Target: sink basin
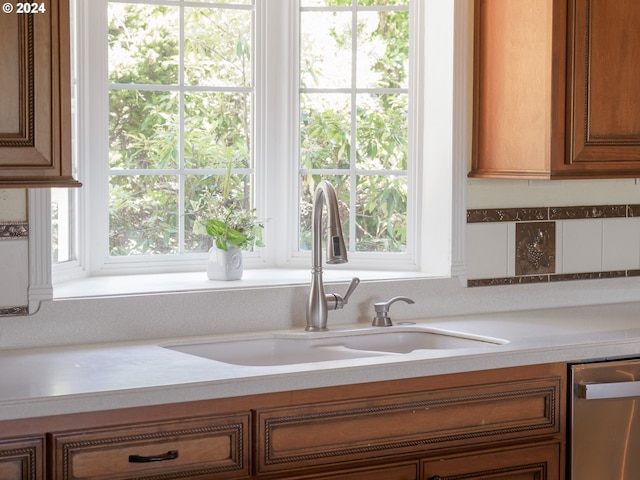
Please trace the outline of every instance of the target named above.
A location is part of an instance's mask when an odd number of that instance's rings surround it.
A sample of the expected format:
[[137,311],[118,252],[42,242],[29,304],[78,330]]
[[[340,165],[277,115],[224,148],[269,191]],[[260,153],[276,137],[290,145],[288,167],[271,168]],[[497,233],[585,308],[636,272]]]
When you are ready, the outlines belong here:
[[338,343],[326,343],[313,341],[282,338],[267,338],[265,339],[243,340],[172,346],[167,348],[185,353],[236,365],[257,366],[269,366],[306,363],[368,357],[375,355],[384,355],[384,352],[368,352],[348,349]]
[[342,343],[346,348],[356,350],[371,350],[402,354],[409,353],[415,350],[433,350],[486,347],[504,342],[487,338],[473,338],[469,336],[461,336],[425,331],[396,331],[385,333],[374,333],[350,336],[341,338]]
[[484,349],[507,343],[503,340],[451,332],[430,330],[392,330],[368,329],[340,334],[333,332],[319,336],[312,334],[274,336],[265,338],[240,339],[166,346],[172,350],[230,364],[249,366],[269,366],[284,365],[406,354],[417,350],[436,351],[456,349]]

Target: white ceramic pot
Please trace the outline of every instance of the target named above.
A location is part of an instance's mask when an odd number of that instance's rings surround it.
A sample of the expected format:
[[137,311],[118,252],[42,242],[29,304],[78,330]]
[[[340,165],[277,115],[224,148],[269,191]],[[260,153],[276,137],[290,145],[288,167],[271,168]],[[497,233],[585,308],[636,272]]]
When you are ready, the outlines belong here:
[[234,246],[229,246],[227,251],[219,249],[214,245],[209,251],[209,255],[207,265],[207,275],[210,280],[237,280],[242,278],[243,270],[242,253],[240,249]]

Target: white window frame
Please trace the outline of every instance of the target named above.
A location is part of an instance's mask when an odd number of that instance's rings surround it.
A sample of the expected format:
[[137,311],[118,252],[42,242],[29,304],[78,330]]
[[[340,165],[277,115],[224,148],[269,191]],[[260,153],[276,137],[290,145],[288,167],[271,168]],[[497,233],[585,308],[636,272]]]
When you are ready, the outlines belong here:
[[[429,277],[464,276],[464,240],[466,171],[470,145],[470,137],[471,33],[471,1],[455,0],[455,2],[415,2],[424,25],[419,31],[423,33],[413,40],[423,46],[424,66],[422,72],[414,72],[411,81],[420,83],[417,92],[423,92],[412,99],[412,103],[421,102],[426,113],[423,121],[413,122],[412,137],[423,139],[410,147],[422,153],[422,161],[413,166],[412,187],[418,189],[417,206],[411,213],[416,245],[421,246],[408,263],[396,270],[418,271]],[[86,63],[78,72],[78,95],[85,108],[77,117],[83,133],[76,138],[76,156],[86,159],[79,173],[85,185],[80,192],[80,204],[90,210],[95,202],[107,196],[106,185],[92,183],[92,169],[99,168],[92,154],[92,148],[103,148],[107,139],[96,136],[95,131],[105,127],[87,119],[84,112],[93,110],[100,99],[85,88],[95,75],[106,77],[106,72]],[[264,176],[264,156],[280,156],[294,163],[296,124],[285,129],[257,131],[255,140],[257,177],[265,176],[267,183],[277,183],[284,173],[284,162]],[[283,220],[269,221],[265,241],[276,246],[259,257],[257,262],[248,261],[246,266],[308,267],[308,256],[295,254],[295,235],[278,238],[276,232],[283,231]],[[296,118],[291,113],[297,109],[296,75],[272,86],[280,92],[258,92],[257,97],[266,104],[258,106],[257,113],[269,111],[269,126],[282,124],[283,118]],[[87,245],[95,245],[90,233],[107,227],[106,220],[96,222],[95,218],[86,215],[79,242],[80,255],[77,264],[65,267],[55,266],[57,278],[116,273],[87,256]],[[282,45],[296,38],[295,21],[296,9],[288,17],[276,15],[264,17],[266,22],[280,22],[280,27],[268,33],[257,23],[257,48],[269,48],[273,45]],[[292,190],[279,188],[276,195],[256,199],[263,203],[267,214],[283,205],[292,205],[284,222],[294,225],[297,218]],[[45,193],[33,189],[30,194],[30,217],[33,224],[42,225],[51,222]],[[78,16],[84,28],[84,41],[79,42],[81,48],[92,48],[86,43],[106,35],[106,31],[97,31],[83,2],[97,0],[78,0]],[[33,252],[34,257],[48,259],[41,245],[49,243],[45,229],[32,228],[32,232],[45,232],[44,238],[34,234],[33,244],[40,244],[40,253]],[[38,283],[44,285],[42,299],[48,296],[51,273],[37,272]],[[106,51],[92,50],[91,60],[106,66]],[[371,259],[362,264],[352,257],[349,269],[372,268]],[[284,55],[281,60],[288,69],[298,61]],[[162,265],[157,271],[183,270],[182,266]],[[200,260],[194,258],[192,268],[202,270]],[[382,258],[373,268],[384,271]],[[264,75],[264,69],[258,64],[256,75]],[[293,167],[289,174],[297,177],[297,168]],[[279,102],[279,108],[275,111],[270,103]],[[288,90],[289,98],[282,103],[282,97]],[[268,0],[287,3],[291,0]],[[257,89],[264,83],[258,80]],[[41,260],[30,264],[40,265]]]

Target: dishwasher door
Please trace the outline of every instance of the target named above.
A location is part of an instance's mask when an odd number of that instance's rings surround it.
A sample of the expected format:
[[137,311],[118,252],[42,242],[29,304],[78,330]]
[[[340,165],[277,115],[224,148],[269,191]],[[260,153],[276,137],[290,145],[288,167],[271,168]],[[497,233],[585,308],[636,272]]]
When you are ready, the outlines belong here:
[[571,421],[570,448],[571,452],[570,469],[572,480],[640,480],[640,360],[622,360],[596,363],[573,365],[571,371],[573,391],[571,406]]

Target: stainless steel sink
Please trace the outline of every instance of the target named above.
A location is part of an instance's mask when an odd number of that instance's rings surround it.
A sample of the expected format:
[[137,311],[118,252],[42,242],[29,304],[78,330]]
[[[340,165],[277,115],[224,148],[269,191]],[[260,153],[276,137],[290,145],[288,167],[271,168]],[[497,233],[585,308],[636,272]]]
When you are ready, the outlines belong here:
[[407,354],[416,350],[435,351],[458,349],[490,349],[509,342],[505,340],[453,332],[419,329],[398,330],[394,329],[365,329],[319,335],[308,334],[276,335],[264,338],[235,339],[165,346],[165,348],[229,364],[249,366],[270,366],[308,363],[359,358]]

